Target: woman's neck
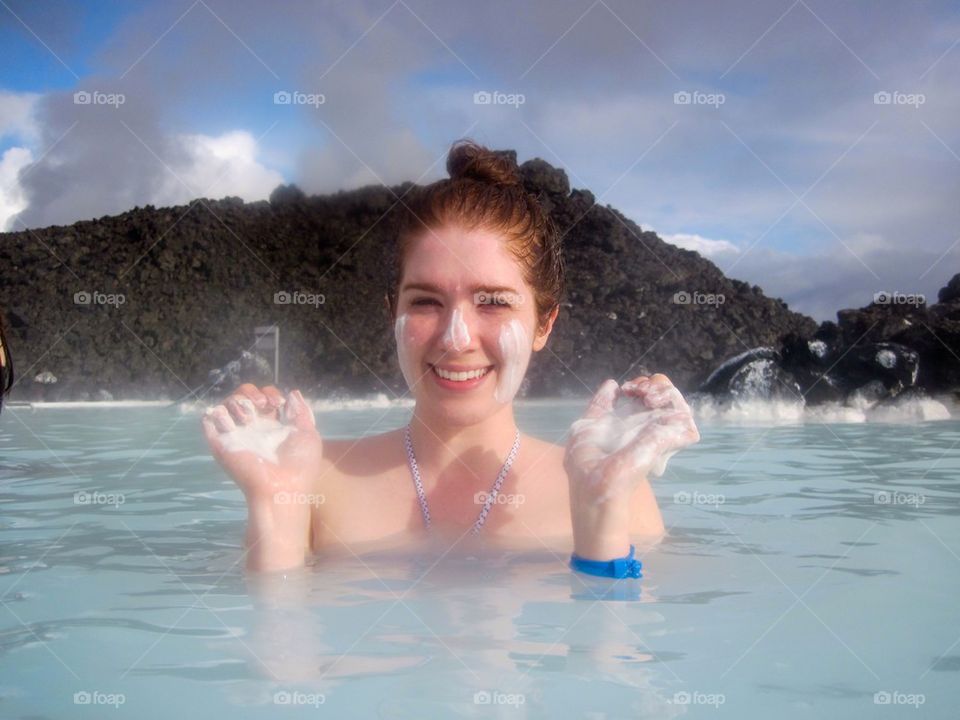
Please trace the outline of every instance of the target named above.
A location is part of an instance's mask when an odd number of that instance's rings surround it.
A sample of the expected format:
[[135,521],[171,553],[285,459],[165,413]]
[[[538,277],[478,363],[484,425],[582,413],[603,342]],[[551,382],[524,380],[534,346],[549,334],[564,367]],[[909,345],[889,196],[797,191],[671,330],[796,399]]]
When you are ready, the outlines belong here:
[[448,471],[457,475],[472,474],[482,479],[484,483],[492,482],[513,444],[517,430],[511,403],[504,406],[500,411],[478,423],[469,425],[456,425],[427,416],[415,408],[410,424],[411,437],[418,465],[430,468],[437,472]]

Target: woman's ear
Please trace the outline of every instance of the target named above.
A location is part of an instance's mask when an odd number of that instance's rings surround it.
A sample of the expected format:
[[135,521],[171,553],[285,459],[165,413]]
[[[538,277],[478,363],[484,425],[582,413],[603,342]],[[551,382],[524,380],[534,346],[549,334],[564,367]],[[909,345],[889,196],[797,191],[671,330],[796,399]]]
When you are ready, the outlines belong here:
[[538,332],[533,344],[532,348],[534,352],[542,350],[545,346],[548,338],[551,332],[559,311],[559,305],[556,305],[547,316],[542,328],[538,329]]

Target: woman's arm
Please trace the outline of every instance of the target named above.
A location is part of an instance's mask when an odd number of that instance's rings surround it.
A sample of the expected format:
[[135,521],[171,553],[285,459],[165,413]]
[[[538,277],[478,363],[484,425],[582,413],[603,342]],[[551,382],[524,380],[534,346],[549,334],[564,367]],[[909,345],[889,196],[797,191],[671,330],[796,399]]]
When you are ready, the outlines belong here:
[[214,456],[244,493],[248,510],[248,524],[246,532],[246,566],[248,571],[261,572],[285,570],[303,565],[310,546],[311,515],[316,481],[323,457],[323,443],[316,429],[313,413],[299,391],[294,391],[284,398],[276,388],[268,387],[260,390],[251,385],[243,385],[221,405],[210,410],[202,419],[203,431]]
[[[588,560],[608,560],[624,557],[629,552],[632,508],[637,492],[646,487],[650,503],[656,504],[649,489],[648,476],[662,474],[668,458],[683,447],[699,441],[699,435],[689,407],[666,376],[658,374],[649,378],[642,376],[620,387],[614,380],[606,380],[592,400],[583,418],[574,423],[564,460],[570,486],[570,507],[574,538],[574,554]],[[630,413],[616,412],[615,403],[622,394],[632,405]],[[662,530],[662,523],[657,519],[657,530]]]

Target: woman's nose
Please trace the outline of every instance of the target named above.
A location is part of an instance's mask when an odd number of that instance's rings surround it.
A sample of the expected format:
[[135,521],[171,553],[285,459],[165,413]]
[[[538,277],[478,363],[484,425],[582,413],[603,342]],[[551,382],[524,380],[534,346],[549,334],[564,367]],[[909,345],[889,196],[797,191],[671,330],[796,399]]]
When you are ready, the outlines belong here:
[[471,339],[468,326],[460,307],[454,307],[451,312],[447,320],[447,324],[442,339],[442,345],[446,351],[460,352],[469,346]]

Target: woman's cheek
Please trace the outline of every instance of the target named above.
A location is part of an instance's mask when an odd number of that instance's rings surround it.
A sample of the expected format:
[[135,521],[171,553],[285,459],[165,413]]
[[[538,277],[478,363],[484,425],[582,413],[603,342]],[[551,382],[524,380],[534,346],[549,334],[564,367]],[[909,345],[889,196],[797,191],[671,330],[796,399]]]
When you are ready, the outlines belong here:
[[494,391],[494,399],[500,403],[508,403],[512,401],[519,390],[529,362],[532,351],[532,339],[520,321],[514,318],[500,325],[498,336],[499,359],[497,371],[498,375],[496,387]]
[[411,318],[406,312],[397,317],[394,330],[398,356],[398,362],[405,381],[411,392],[420,378],[420,365],[417,349],[423,347],[424,343],[420,338],[424,331],[415,318]]

